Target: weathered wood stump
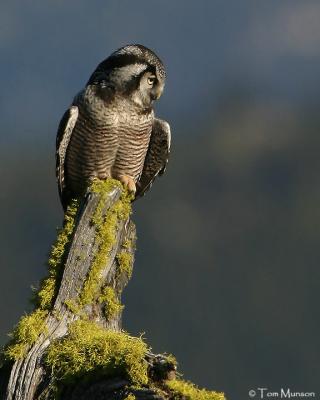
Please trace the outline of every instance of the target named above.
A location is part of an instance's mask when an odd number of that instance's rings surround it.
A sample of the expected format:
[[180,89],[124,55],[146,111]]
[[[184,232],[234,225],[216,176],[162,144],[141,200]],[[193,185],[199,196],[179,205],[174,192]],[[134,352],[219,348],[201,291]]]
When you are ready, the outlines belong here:
[[131,207],[131,198],[117,181],[110,180],[105,182],[98,181],[94,183],[81,203],[75,202],[66,211],[64,223],[49,257],[49,276],[41,282],[41,287],[35,295],[35,310],[29,315],[23,317],[13,332],[11,341],[3,350],[0,373],[0,400],[66,399],[157,400],[175,398],[213,399],[219,400],[224,398],[222,394],[198,390],[190,385],[179,392],[177,385],[188,385],[182,382],[169,384],[168,380],[175,378],[176,364],[172,356],[152,354],[142,339],[132,337],[121,330],[121,293],[130,278],[133,264],[136,238],[135,225],[130,219]]

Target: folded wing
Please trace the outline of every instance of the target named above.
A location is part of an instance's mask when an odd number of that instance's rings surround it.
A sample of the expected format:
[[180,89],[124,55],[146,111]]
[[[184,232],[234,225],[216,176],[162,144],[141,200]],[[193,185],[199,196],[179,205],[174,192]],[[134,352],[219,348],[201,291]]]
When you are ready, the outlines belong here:
[[171,140],[171,133],[169,124],[165,121],[155,118],[152,131],[149,145],[142,172],[137,184],[137,188],[136,197],[141,197],[149,190],[153,182],[158,175],[162,175],[165,171],[169,156]]
[[78,117],[79,111],[77,106],[72,106],[65,112],[60,122],[58,129],[56,141],[56,176],[58,184],[59,195],[64,209],[67,207],[69,199],[67,193],[65,182],[65,164],[66,154],[70,139]]

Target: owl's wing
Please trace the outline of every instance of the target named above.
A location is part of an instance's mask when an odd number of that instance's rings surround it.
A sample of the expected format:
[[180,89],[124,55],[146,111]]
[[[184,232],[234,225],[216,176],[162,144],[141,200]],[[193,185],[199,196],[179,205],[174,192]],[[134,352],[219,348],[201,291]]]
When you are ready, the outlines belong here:
[[79,111],[77,106],[71,106],[64,114],[60,122],[58,129],[56,140],[56,176],[58,184],[59,193],[60,199],[64,208],[67,206],[66,202],[65,189],[66,189],[64,180],[65,176],[65,162],[66,154],[70,139],[78,117]]
[[168,161],[170,151],[171,137],[171,133],[169,124],[166,121],[154,118],[154,121],[150,141],[143,168],[140,178],[137,183],[137,188],[136,197],[141,197],[149,190],[156,177],[163,174],[166,168]]

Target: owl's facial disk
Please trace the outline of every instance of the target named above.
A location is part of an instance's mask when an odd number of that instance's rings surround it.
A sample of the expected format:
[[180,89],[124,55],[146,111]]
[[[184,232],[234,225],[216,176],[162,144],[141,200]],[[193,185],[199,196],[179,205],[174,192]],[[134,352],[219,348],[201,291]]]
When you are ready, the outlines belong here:
[[156,68],[148,66],[144,64],[132,64],[114,70],[110,77],[115,89],[117,93],[134,102],[137,106],[145,109],[150,108],[154,100],[156,100],[161,96],[164,86],[164,78],[158,75]]
[[163,80],[159,80],[156,73],[148,71],[141,75],[138,87],[133,93],[133,98],[136,102],[142,106],[146,107],[150,107],[152,105],[153,101],[159,99],[163,91],[164,85]]
[[132,102],[137,106],[143,109],[150,109],[154,100],[157,100],[161,95],[164,87],[165,77],[165,71],[162,62],[152,51],[141,45],[128,45],[111,54],[111,56],[101,62],[91,76],[87,84],[97,86],[97,94],[104,99],[108,101],[115,96],[117,98],[121,97]]

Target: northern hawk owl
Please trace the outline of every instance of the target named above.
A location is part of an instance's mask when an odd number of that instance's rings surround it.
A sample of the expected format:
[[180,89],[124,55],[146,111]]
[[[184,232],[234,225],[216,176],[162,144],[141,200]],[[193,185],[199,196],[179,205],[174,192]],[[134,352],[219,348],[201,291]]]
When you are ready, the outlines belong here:
[[154,117],[153,102],[161,96],[165,81],[165,71],[162,62],[152,51],[141,45],[128,45],[117,50],[98,65],[83,90],[76,95],[70,107],[63,116],[58,129],[56,147],[56,172],[62,205],[65,209],[72,198],[77,198],[83,195],[94,178],[105,179],[111,177],[120,181],[138,196],[143,195],[150,187],[156,176],[163,173],[167,164],[170,147],[170,128],[168,123]]

